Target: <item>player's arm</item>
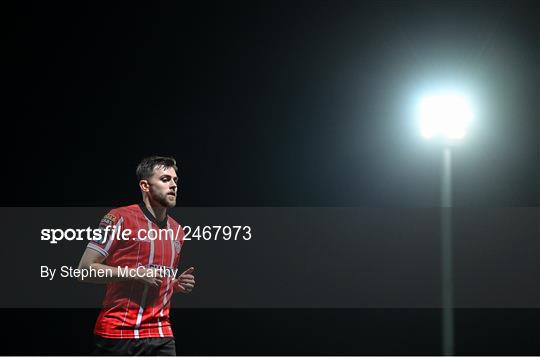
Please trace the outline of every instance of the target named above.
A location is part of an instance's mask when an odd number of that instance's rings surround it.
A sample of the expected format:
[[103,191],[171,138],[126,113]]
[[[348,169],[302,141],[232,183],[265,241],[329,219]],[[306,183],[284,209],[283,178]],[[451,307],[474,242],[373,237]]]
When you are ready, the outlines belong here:
[[[83,279],[79,278],[78,281],[85,282],[103,284],[114,282],[127,281],[137,281],[152,286],[159,287],[164,279],[160,276],[148,276],[146,268],[133,269],[133,274],[129,274],[125,276],[119,272],[122,268],[110,266],[103,263],[106,257],[98,251],[87,247],[81,258],[78,268],[82,270],[90,270],[107,272],[107,274],[84,274],[88,276]],[[156,271],[153,275],[159,275]]]

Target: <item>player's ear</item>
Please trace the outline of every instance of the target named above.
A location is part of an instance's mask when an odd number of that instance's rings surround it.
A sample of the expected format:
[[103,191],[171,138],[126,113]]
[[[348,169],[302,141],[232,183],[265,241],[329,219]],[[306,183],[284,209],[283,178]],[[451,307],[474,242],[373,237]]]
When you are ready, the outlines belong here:
[[149,188],[150,186],[148,181],[146,180],[140,180],[139,185],[142,191],[145,192],[149,192]]

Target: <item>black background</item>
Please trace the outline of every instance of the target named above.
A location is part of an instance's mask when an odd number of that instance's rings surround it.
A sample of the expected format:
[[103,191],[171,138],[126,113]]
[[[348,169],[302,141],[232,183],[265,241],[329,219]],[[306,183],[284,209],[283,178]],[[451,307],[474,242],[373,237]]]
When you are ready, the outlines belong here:
[[[411,123],[414,97],[440,83],[461,83],[475,93],[479,123],[463,145],[455,150],[455,205],[469,207],[540,206],[538,70],[539,42],[538,1],[378,1],[370,2],[336,1],[265,2],[106,3],[21,3],[7,6],[4,12],[9,17],[6,46],[4,87],[9,93],[4,104],[2,206],[115,206],[133,203],[140,198],[133,171],[141,157],[151,154],[173,155],[179,160],[180,189],[179,206],[437,206],[440,154],[435,146],[420,140]],[[427,309],[239,310],[173,310],[172,314],[180,354],[430,354],[440,354],[440,311]],[[532,309],[456,310],[456,354],[539,354],[537,334],[540,313]],[[31,344],[5,343],[3,354],[87,354],[97,310],[3,310],[3,318],[11,336],[31,337]]]

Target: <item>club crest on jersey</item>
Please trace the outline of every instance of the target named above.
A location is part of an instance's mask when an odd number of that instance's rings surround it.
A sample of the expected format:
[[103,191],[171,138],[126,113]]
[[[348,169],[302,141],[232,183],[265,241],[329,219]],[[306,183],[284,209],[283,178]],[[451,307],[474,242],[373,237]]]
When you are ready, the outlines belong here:
[[100,223],[100,227],[106,227],[115,224],[118,218],[112,214],[111,213],[107,213],[102,219]]
[[174,241],[174,247],[177,254],[179,254],[181,250],[181,243],[178,241]]

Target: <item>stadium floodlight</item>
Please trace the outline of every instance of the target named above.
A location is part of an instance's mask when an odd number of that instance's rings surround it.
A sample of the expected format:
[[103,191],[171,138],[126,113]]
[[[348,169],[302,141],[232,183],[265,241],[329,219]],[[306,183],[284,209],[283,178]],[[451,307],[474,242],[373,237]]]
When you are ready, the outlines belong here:
[[459,93],[450,92],[440,93],[427,96],[420,101],[419,108],[419,120],[421,135],[427,139],[441,137],[450,140],[459,140],[465,137],[468,127],[474,116],[471,105],[465,96]]

